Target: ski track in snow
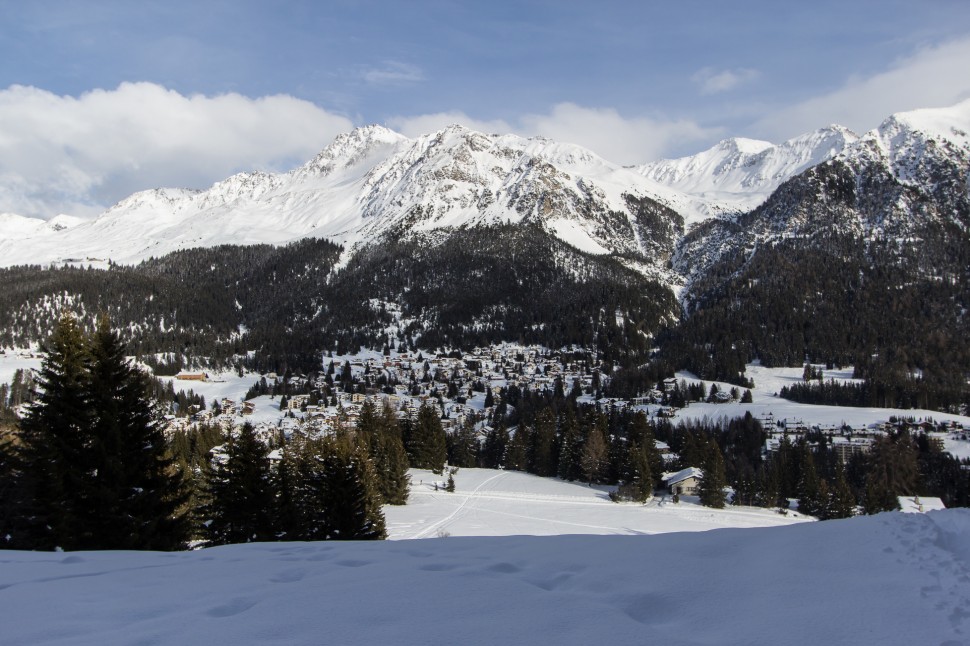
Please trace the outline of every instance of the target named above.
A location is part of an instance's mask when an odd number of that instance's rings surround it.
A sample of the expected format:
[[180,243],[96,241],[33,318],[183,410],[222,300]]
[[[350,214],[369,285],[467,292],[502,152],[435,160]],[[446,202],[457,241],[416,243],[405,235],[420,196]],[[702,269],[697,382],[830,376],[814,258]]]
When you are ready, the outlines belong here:
[[461,503],[454,511],[445,518],[437,522],[430,525],[412,537],[416,539],[428,537],[434,531],[442,530],[465,510],[469,503],[478,497],[479,492],[486,488],[490,483],[507,477],[508,473],[498,473],[481,483],[470,493],[465,495],[465,499]]

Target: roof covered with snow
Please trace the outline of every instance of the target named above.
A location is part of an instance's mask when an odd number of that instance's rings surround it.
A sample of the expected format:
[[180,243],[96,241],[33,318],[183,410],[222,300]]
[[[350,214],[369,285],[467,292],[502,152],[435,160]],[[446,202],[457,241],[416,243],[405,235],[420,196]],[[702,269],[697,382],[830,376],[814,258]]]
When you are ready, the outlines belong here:
[[662,480],[669,485],[675,484],[686,480],[692,478],[703,479],[703,472],[700,468],[694,467],[689,467],[674,473],[668,473],[663,475]]

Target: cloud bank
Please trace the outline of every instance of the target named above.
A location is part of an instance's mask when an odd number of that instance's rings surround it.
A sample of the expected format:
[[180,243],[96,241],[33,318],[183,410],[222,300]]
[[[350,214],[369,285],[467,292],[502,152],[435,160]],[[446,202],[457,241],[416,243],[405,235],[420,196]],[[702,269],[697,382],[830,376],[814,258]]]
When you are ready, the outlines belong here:
[[255,169],[282,170],[309,159],[339,134],[354,127],[349,119],[327,112],[312,103],[284,95],[249,98],[237,94],[185,96],[152,83],[125,83],[113,90],[94,90],[78,97],[60,96],[34,87],[12,86],[0,92],[0,211],[45,218],[61,213],[92,215],[135,191],[160,186],[205,187],[236,172]]
[[898,60],[883,72],[864,78],[850,78],[836,90],[775,111],[755,123],[756,134],[775,141],[783,140],[834,123],[862,132],[872,129],[892,113],[922,108],[951,106],[970,96],[970,75],[966,72],[970,60],[970,37],[920,49],[911,56]]

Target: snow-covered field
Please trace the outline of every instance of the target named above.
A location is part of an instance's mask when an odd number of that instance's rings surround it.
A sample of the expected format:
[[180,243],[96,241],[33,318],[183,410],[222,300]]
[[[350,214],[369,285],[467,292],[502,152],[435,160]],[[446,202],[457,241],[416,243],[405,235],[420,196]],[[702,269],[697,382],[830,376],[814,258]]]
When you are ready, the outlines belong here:
[[[746,404],[735,402],[721,404],[693,403],[677,412],[674,419],[731,418],[744,415],[746,411],[760,419],[770,416],[779,421],[800,421],[807,425],[836,426],[846,424],[856,428],[886,421],[891,417],[911,417],[917,420],[931,419],[937,422],[954,421],[970,427],[970,417],[918,409],[905,409],[823,406],[797,403],[782,398],[777,395],[784,386],[802,382],[802,368],[768,368],[755,364],[747,366],[746,375],[754,380],[755,385],[752,389],[752,403]],[[825,380],[852,381],[852,368],[823,371]],[[689,382],[701,381],[709,390],[711,383],[717,383],[720,389],[730,391],[734,386],[728,383],[704,381],[687,372],[679,372],[676,376]]]
[[645,505],[630,503],[612,503],[606,492],[614,487],[590,487],[583,483],[544,478],[521,472],[481,469],[460,469],[455,477],[456,489],[454,493],[444,492],[445,477],[435,475],[428,471],[412,470],[412,485],[409,503],[403,507],[384,507],[390,539],[408,539],[444,536],[486,536],[584,534],[651,534],[708,530],[726,527],[768,527],[802,522],[806,519],[793,511],[784,516],[774,511],[750,507],[715,510],[700,506],[693,497],[686,496],[675,505],[669,497],[653,499]]
[[0,642],[7,644],[58,644],[110,646],[116,644],[538,644],[791,645],[959,645],[970,639],[970,510],[949,510],[925,515],[899,513],[762,530],[736,529],[648,536],[478,537],[368,543],[289,543],[230,546],[185,553],[86,552],[73,553],[0,552]]

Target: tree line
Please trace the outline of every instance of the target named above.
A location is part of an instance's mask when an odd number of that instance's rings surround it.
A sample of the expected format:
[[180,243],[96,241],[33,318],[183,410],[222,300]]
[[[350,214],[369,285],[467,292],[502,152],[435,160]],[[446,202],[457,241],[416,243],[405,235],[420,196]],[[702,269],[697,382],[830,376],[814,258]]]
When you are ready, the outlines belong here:
[[386,535],[381,504],[404,504],[408,491],[408,458],[395,414],[366,407],[357,428],[342,427],[332,438],[277,438],[278,459],[269,459],[275,442],[258,440],[251,425],[229,431],[210,426],[165,438],[152,380],[127,359],[125,346],[104,316],[93,332],[87,334],[73,316],[62,316],[47,344],[35,392],[15,428],[0,438],[0,547],[18,549],[133,549],[178,550],[193,544],[216,544],[257,540],[381,539]]

